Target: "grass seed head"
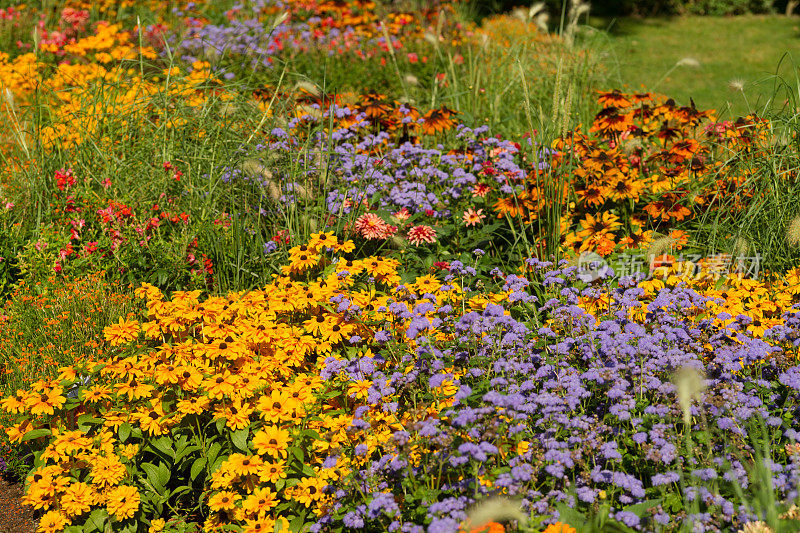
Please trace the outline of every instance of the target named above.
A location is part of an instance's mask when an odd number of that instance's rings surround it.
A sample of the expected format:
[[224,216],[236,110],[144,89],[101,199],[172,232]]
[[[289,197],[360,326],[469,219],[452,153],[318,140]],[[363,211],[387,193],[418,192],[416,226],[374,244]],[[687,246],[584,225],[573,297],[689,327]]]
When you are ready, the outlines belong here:
[[786,234],[786,241],[789,245],[794,247],[800,245],[800,215],[793,218],[789,223],[787,227]]
[[506,498],[498,497],[485,500],[477,504],[469,514],[466,520],[467,529],[470,530],[492,522],[510,521],[512,520],[517,521],[521,527],[526,523],[527,519],[526,515],[521,511],[521,502],[511,500]]
[[761,521],[757,521],[755,522],[749,522],[745,524],[739,532],[740,533],[773,533],[773,531],[765,522]]
[[676,65],[680,67],[700,68],[701,64],[697,59],[690,57],[684,57],[678,61]]
[[740,78],[736,78],[729,80],[728,85],[729,90],[736,92],[743,92],[745,85],[745,81]]
[[417,77],[410,73],[409,73],[405,75],[404,79],[406,84],[413,86],[417,86],[419,83],[419,81]]
[[684,425],[689,426],[691,419],[691,405],[692,401],[700,399],[700,395],[705,390],[704,376],[699,370],[692,367],[686,366],[679,370],[674,376],[673,381],[676,387],[679,404],[683,413]]

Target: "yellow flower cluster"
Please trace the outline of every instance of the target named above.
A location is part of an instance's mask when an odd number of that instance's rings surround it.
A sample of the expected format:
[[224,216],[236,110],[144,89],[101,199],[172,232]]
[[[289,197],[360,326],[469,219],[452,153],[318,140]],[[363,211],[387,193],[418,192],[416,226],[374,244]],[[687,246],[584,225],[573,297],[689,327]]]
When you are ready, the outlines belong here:
[[[57,531],[69,524],[81,523],[92,510],[103,507],[115,521],[135,518],[151,525],[162,516],[144,516],[140,506],[153,493],[140,483],[139,466],[154,460],[145,443],[209,424],[231,438],[235,446],[220,453],[216,463],[200,463],[210,514],[205,524],[207,531],[235,522],[248,531],[264,531],[263,524],[285,523],[276,509],[284,502],[322,514],[331,501],[323,488],[367,462],[369,454],[348,460],[344,455],[334,467],[323,468],[322,460],[337,449],[362,444],[373,450],[386,445],[393,432],[448,408],[458,386],[450,379],[433,390],[436,400],[413,413],[370,412],[362,418],[370,423],[368,429],[352,432],[354,408],[364,405],[371,380],[352,380],[346,373],[323,382],[320,373],[325,356],[344,357],[348,340],[357,336],[369,341],[379,327],[404,331],[408,324],[387,310],[390,303],[408,295],[407,310],[434,295],[438,302],[462,305],[463,291],[455,284],[444,286],[431,276],[421,277],[400,292],[396,261],[375,257],[352,261],[341,258],[322,259],[334,251],[352,250],[352,242],[341,242],[331,234],[319,233],[292,253],[287,275],[279,276],[261,290],[200,299],[201,291],[177,292],[168,301],[155,286],[144,284],[135,293],[147,302],[147,320],[121,320],[105,328],[104,336],[112,356],[103,362],[82,362],[63,370],[56,379],[38,381],[31,390],[20,390],[0,403],[6,411],[23,419],[8,432],[12,441],[46,439],[36,468],[29,479],[26,502],[45,512],[43,531]],[[327,266],[313,281],[296,279],[310,273],[303,255],[315,255],[318,267]],[[364,311],[358,315],[338,310],[331,301],[339,295]],[[355,358],[372,356],[368,348],[353,347]],[[476,307],[489,300],[480,298],[469,304]]]

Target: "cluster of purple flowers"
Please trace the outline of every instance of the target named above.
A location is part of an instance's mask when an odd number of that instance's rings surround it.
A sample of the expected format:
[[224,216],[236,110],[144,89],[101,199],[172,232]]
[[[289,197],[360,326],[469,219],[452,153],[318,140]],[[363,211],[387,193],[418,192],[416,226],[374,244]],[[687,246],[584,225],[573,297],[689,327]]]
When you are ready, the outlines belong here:
[[[262,165],[272,173],[270,182],[281,186],[281,196],[278,202],[271,201],[267,190],[270,184],[256,177],[248,176],[235,167],[227,167],[221,170],[222,181],[234,185],[247,181],[261,190],[251,207],[254,212],[269,213],[282,209],[298,200],[297,188],[311,189],[324,197],[329,215],[341,216],[369,210],[384,210],[393,213],[406,209],[409,214],[421,213],[436,219],[446,219],[480,202],[485,205],[487,198],[474,196],[473,191],[477,183],[488,185],[491,193],[509,195],[522,184],[525,176],[518,147],[512,142],[486,136],[487,127],[469,128],[459,124],[455,136],[461,147],[457,150],[446,150],[441,144],[431,147],[406,142],[397,144],[386,132],[375,133],[363,114],[354,116],[357,112],[349,108],[333,107],[319,119],[308,117],[291,120],[286,129],[276,128],[271,131],[272,142],[256,146],[253,150]],[[318,130],[308,138],[288,132],[302,131],[301,124],[325,123],[330,112],[339,117],[353,117],[354,124],[328,132]],[[493,170],[490,174],[485,171],[488,166]]]
[[[558,518],[557,503],[587,508],[603,499],[611,504],[611,516],[630,527],[647,531],[690,519],[701,532],[757,519],[736,495],[735,483],[746,490],[751,484],[748,462],[759,453],[752,430],[764,424],[773,446],[764,464],[772,472],[772,486],[779,500],[795,501],[800,483],[800,457],[784,448],[798,437],[796,420],[800,420],[800,365],[781,354],[799,342],[800,313],[787,316],[786,325],[771,331],[767,341],[748,336],[741,320],[721,329],[712,318],[694,319],[697,309],[705,309],[706,298],[686,287],[666,288],[649,300],[630,278],[611,290],[579,282],[575,268],[532,260],[530,278],[514,275],[503,276],[508,297],[479,311],[456,312],[450,305],[438,304],[436,294],[411,295],[415,302],[395,302],[386,309],[406,326],[403,334],[387,324],[368,361],[327,361],[326,380],[346,372],[353,380],[370,379],[373,383],[366,405],[357,410],[354,430],[369,433],[375,412],[407,413],[403,428],[395,430],[395,437],[371,449],[365,446],[357,451],[370,459],[366,467],[352,472],[349,486],[338,485],[337,504],[349,529],[376,527],[376,520],[393,531],[457,531],[471,502],[496,494],[520,498],[525,512]],[[700,370],[704,377],[704,388],[691,408],[691,427],[685,427],[674,376],[687,366]],[[436,389],[447,382],[453,385],[452,405],[431,416],[427,409],[442,399]],[[467,268],[455,260],[445,282],[468,282]],[[604,302],[602,310],[590,315],[584,310],[586,298]],[[337,511],[321,518],[318,528],[342,520]],[[686,504],[679,512],[667,506],[670,494]],[[633,318],[643,301],[648,302],[646,316]],[[412,340],[414,344],[398,359],[397,349]],[[690,450],[685,436],[702,435]],[[699,513],[687,517],[690,502],[696,502]],[[353,450],[339,449],[333,456],[353,454]],[[637,506],[654,498],[663,504]]]
[[[291,18],[277,24],[275,13],[287,8],[274,0],[257,0],[246,5],[236,5],[226,13],[226,20],[217,24],[209,23],[205,24],[189,14],[175,9],[174,14],[185,19],[185,27],[167,36],[169,47],[165,47],[163,54],[179,57],[190,65],[197,60],[209,60],[218,73],[227,79],[234,79],[243,67],[249,73],[271,68],[276,56],[287,51],[294,53],[312,50],[325,51],[331,55],[347,50],[377,48],[387,41],[382,34],[370,37],[365,36],[364,32],[352,26],[339,27],[323,24],[321,17],[313,16],[305,19]],[[401,42],[398,36],[389,36],[391,46],[398,48]],[[227,70],[224,65],[236,67]]]

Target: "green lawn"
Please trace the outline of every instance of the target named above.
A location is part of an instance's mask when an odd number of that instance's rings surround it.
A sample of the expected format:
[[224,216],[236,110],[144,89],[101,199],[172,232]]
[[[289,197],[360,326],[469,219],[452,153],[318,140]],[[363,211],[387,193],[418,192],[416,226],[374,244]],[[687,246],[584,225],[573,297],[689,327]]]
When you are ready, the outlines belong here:
[[[610,54],[607,60],[609,83],[632,90],[646,89],[671,96],[683,105],[693,98],[699,108],[716,108],[724,119],[745,114],[751,110],[763,110],[764,105],[775,91],[775,76],[776,72],[791,86],[795,100],[792,107],[800,106],[798,95],[798,67],[800,63],[800,19],[777,16],[742,16],[738,17],[682,17],[659,19],[590,19],[590,26],[607,31]],[[785,87],[774,101],[779,107],[788,99]],[[731,86],[744,81],[744,94]],[[676,67],[682,59],[684,64]]]

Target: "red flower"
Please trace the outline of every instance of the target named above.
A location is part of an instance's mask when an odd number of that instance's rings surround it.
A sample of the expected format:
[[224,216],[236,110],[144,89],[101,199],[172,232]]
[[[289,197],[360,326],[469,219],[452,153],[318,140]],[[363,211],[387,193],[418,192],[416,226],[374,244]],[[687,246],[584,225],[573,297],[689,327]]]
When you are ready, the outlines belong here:
[[56,182],[58,188],[63,191],[66,187],[71,186],[75,184],[75,178],[72,169],[63,169],[63,168],[55,172],[55,176]]
[[409,231],[407,235],[410,242],[416,246],[423,242],[428,243],[432,243],[436,242],[436,235],[435,231],[432,227],[424,225],[413,226]]

